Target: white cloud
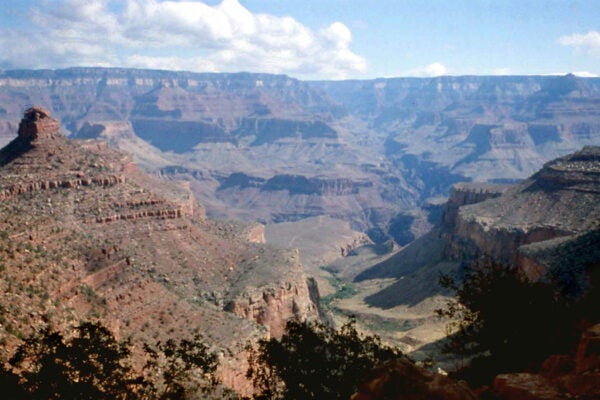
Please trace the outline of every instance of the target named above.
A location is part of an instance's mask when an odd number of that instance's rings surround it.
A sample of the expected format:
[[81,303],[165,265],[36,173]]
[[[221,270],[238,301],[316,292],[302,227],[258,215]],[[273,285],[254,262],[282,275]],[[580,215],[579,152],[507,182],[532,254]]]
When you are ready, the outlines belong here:
[[599,77],[599,75],[588,71],[577,71],[572,73],[574,74],[574,75],[579,77],[588,78],[594,78]]
[[591,31],[585,34],[574,34],[566,36],[563,36],[558,39],[558,43],[565,46],[572,46],[578,50],[588,52],[596,55],[600,55],[600,32],[596,31]]
[[164,56],[166,57],[158,57],[139,55],[132,55],[126,59],[125,65],[135,68],[160,69],[169,70],[203,71],[204,72],[218,72],[217,67],[211,62],[199,57],[191,57],[187,58]]
[[335,22],[326,28],[322,29],[321,32],[322,36],[331,42],[334,47],[340,49],[348,47],[352,39],[351,31],[343,24],[339,22]]
[[447,74],[447,68],[442,64],[438,62],[433,63],[426,66],[419,67],[411,70],[407,73],[408,76],[423,77],[434,77],[441,76]]
[[130,0],[64,0],[59,2],[41,2],[32,10],[28,29],[0,29],[0,68],[55,68],[79,65],[124,66],[203,71],[247,71],[283,73],[305,78],[341,78],[367,71],[365,59],[351,50],[352,33],[343,23],[335,22],[316,32],[292,18],[261,14],[253,14],[236,0],[224,0],[214,7],[198,1]]

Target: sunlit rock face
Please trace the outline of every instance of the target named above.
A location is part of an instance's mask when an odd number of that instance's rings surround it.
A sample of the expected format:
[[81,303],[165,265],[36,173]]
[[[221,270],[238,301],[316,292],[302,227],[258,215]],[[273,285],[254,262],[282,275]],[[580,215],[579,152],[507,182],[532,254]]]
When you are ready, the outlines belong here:
[[368,81],[337,81],[303,82],[283,75],[255,74],[212,74],[126,69],[78,68],[54,71],[2,71],[0,79],[0,142],[7,143],[15,136],[23,110],[38,103],[61,121],[65,135],[80,138],[100,138],[133,154],[138,166],[167,178],[186,179],[197,198],[206,206],[208,215],[269,223],[297,220],[325,214],[350,222],[353,228],[369,233],[373,241],[384,242],[390,238],[403,245],[425,233],[434,221],[428,220],[430,200],[447,196],[453,184],[465,181],[510,183],[528,177],[549,160],[600,142],[600,79],[569,76],[457,77],[380,79]]
[[3,278],[0,282],[0,315],[12,328],[0,330],[4,356],[11,353],[23,337],[50,324],[61,331],[72,331],[73,324],[88,320],[100,321],[119,337],[130,337],[134,349],[142,350],[141,342],[151,343],[169,338],[188,338],[199,332],[210,347],[222,353],[222,375],[232,387],[240,390],[249,385],[245,373],[243,350],[248,343],[262,338],[281,335],[288,319],[318,319],[318,291],[305,274],[296,251],[279,249],[265,245],[263,225],[213,221],[206,218],[203,206],[195,200],[189,184],[162,180],[142,172],[128,154],[93,139],[69,140],[62,135],[59,122],[46,110],[35,106],[25,111],[17,136],[0,151],[0,257]]

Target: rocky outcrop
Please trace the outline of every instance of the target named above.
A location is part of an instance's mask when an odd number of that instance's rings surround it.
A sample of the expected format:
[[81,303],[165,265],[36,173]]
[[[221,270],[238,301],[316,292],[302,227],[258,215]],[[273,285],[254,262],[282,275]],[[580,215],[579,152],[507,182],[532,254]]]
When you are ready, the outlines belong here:
[[500,399],[547,400],[558,400],[568,398],[576,398],[591,399],[600,397],[600,344],[600,323],[584,331],[578,346],[575,356],[563,355],[551,355],[543,364],[541,370],[537,373],[515,373],[498,375],[494,380],[493,391]]
[[114,222],[121,220],[137,220],[145,218],[172,219],[181,218],[183,214],[181,209],[151,209],[149,210],[141,211],[124,214],[115,214],[108,216],[97,217],[89,222],[103,223],[107,223]]
[[430,372],[417,366],[412,362],[405,359],[399,359],[387,363],[371,372],[357,393],[352,396],[350,400],[410,400],[433,399],[458,400],[474,400],[478,398],[465,382],[456,382],[444,375]]
[[228,302],[224,309],[239,316],[253,321],[268,328],[270,336],[278,338],[284,333],[286,322],[291,319],[301,320],[314,319],[318,316],[317,305],[312,302],[308,286],[305,282],[293,283],[289,282],[282,285],[256,289],[246,290],[234,300]]
[[362,246],[372,243],[367,235],[362,235],[357,237],[353,237],[351,241],[340,247],[340,256],[345,257],[350,256],[354,254],[354,250]]
[[515,265],[519,258],[519,250],[522,246],[533,243],[546,241],[558,237],[569,235],[574,232],[551,226],[542,226],[524,227],[514,226],[507,228],[500,228],[490,227],[491,221],[487,218],[464,218],[459,218],[447,250],[447,254],[451,260],[463,261],[476,259],[484,256],[488,256],[500,263],[507,265]]
[[[289,319],[304,320],[318,318],[318,304],[314,303],[315,294],[311,292],[311,281],[306,279],[299,261],[298,251],[286,251],[287,257],[279,262],[288,264],[284,266],[271,266],[270,269],[281,270],[283,276],[279,283],[269,282],[268,276],[253,277],[255,268],[260,268],[255,257],[235,267],[246,271],[233,286],[231,290],[224,294],[222,302],[224,310],[254,322],[267,328],[271,337],[280,337],[284,332],[286,323]],[[266,284],[249,286],[248,279],[254,280],[258,278],[263,280]]]
[[71,189],[86,186],[96,185],[97,186],[110,186],[125,182],[124,181],[124,176],[111,175],[109,176],[86,178],[80,178],[64,180],[41,180],[30,182],[20,182],[16,184],[12,184],[5,188],[0,188],[0,200],[4,200],[10,197],[27,193],[43,190],[47,190],[61,188]]
[[254,224],[250,226],[244,231],[248,241],[252,243],[258,243],[262,244],[266,243],[265,234],[265,226],[262,224]]
[[[551,249],[563,244],[565,240],[599,229],[600,221],[600,148],[590,146],[574,154],[560,158],[545,165],[543,169],[524,182],[509,188],[503,187],[489,196],[484,191],[465,192],[464,187],[450,198],[444,217],[444,230],[442,234],[448,241],[446,256],[453,260],[472,260],[484,255],[489,256],[498,262],[519,267],[529,276],[540,278],[549,267],[548,260],[541,260]],[[560,260],[552,259],[553,265],[560,265]],[[470,204],[473,200],[486,200]]]
[[537,173],[534,177],[537,187],[551,191],[563,190],[565,189],[598,194],[600,190],[598,182],[600,181],[600,151],[598,147],[591,146],[587,146],[580,151],[571,155],[555,160],[546,164],[542,170]]
[[61,136],[60,129],[60,125],[58,120],[51,118],[49,112],[41,107],[37,106],[28,109],[24,112],[24,116],[19,126],[18,137],[22,142],[34,142],[40,139],[53,139]]
[[459,208],[466,205],[475,204],[493,198],[501,196],[510,186],[481,183],[460,183],[453,186],[443,211],[442,221],[446,227],[451,228],[455,226]]

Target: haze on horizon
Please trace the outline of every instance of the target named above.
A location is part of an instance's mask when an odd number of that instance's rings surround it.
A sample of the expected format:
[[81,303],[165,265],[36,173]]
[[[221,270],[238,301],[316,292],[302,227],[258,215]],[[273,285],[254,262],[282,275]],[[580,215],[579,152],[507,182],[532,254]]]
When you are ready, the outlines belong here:
[[574,73],[581,76],[600,76],[600,0],[561,1],[509,0],[496,1],[384,0],[373,2],[354,0],[279,0],[166,1],[162,0],[0,0],[0,69],[52,69],[79,66],[127,67],[210,72],[260,72],[285,74],[302,79],[364,79],[397,76],[482,75],[521,75]]

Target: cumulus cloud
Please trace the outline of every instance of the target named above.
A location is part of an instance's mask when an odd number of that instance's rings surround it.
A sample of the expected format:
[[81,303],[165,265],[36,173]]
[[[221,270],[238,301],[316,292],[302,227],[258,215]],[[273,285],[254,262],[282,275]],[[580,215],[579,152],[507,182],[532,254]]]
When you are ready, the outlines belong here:
[[290,17],[282,17],[265,14],[253,14],[236,0],[224,0],[214,7],[198,1],[130,0],[64,0],[39,3],[30,13],[29,27],[21,29],[0,29],[0,68],[54,68],[78,65],[101,66],[126,66],[201,71],[247,71],[283,73],[305,78],[342,78],[366,71],[366,60],[351,50],[352,34],[344,24],[337,22],[318,30],[312,30]]
[[578,50],[587,52],[596,55],[600,55],[600,32],[596,31],[591,31],[584,34],[574,34],[561,37],[558,39],[558,43],[565,46],[570,46],[575,48]]
[[447,68],[442,64],[438,62],[433,63],[426,66],[416,68],[409,71],[408,74],[409,76],[422,77],[435,77],[445,75],[447,72]]

